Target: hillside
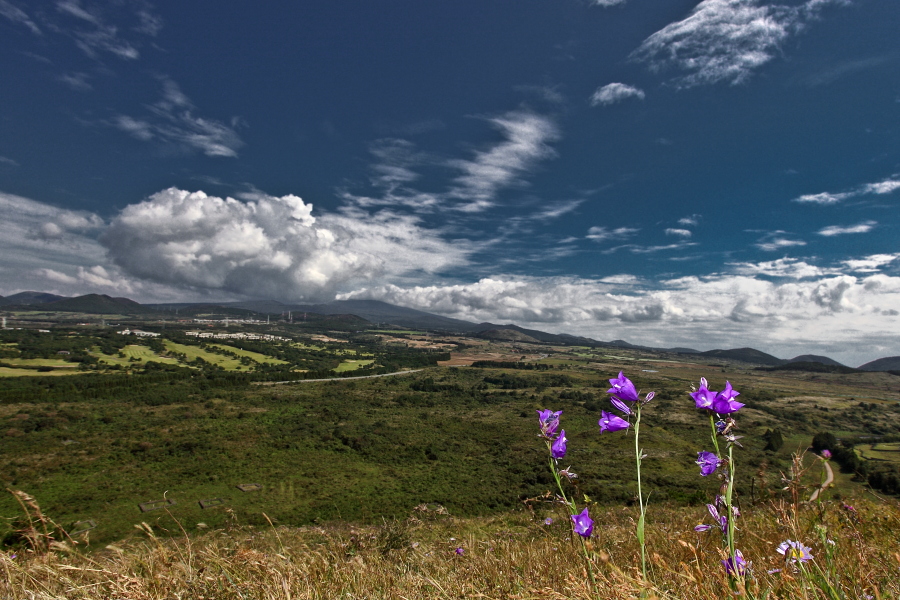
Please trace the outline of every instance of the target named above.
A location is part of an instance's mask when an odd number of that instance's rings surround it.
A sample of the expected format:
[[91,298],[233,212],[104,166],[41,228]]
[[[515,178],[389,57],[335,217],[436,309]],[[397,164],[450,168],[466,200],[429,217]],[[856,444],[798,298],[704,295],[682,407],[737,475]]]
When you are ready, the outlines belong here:
[[41,305],[41,310],[52,310],[66,312],[80,312],[92,314],[126,314],[139,315],[157,312],[127,298],[114,298],[107,295],[88,294],[81,296],[52,301]]
[[513,329],[507,328],[502,329],[491,329],[479,332],[474,336],[483,339],[519,342],[524,342],[539,343],[539,340]]
[[865,371],[900,371],[900,356],[893,357],[886,357],[875,360],[860,366],[859,369]]
[[7,304],[16,305],[39,305],[65,299],[65,297],[50,293],[30,291],[25,291],[6,297]]
[[788,360],[787,363],[819,363],[821,364],[839,367],[846,367],[846,366],[828,357],[819,355],[805,354],[806,355],[801,355]]
[[703,356],[713,358],[718,358],[730,360],[735,360],[749,363],[774,366],[782,364],[786,361],[752,348],[738,348],[740,349],[720,350],[718,349],[699,353],[699,356]]

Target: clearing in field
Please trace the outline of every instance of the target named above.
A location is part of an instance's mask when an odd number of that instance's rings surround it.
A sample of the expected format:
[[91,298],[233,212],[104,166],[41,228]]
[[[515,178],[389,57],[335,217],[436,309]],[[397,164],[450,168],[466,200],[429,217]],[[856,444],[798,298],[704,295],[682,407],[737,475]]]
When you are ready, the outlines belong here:
[[372,358],[367,360],[346,360],[341,363],[334,371],[339,373],[344,372],[357,370],[365,366],[371,365],[374,361]]

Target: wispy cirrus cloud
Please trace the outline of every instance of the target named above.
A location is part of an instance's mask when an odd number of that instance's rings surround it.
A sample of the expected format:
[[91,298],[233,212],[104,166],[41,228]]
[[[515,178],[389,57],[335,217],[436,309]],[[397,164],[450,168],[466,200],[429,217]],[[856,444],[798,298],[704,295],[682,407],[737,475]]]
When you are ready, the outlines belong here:
[[672,236],[672,235],[687,238],[692,236],[692,232],[690,230],[679,228],[665,228],[665,234]]
[[847,0],[810,0],[799,6],[763,4],[757,0],[702,0],[685,19],[668,25],[647,38],[632,55],[633,59],[649,63],[653,71],[672,66],[688,73],[673,80],[680,88],[722,82],[738,84],[747,80],[754,71],[774,58],[785,40],[802,29],[806,23],[817,16],[823,7],[829,4],[848,4]]
[[621,83],[611,83],[597,89],[592,96],[589,103],[593,106],[601,105],[605,106],[620,102],[629,98],[645,99],[646,95],[644,91],[636,87]]
[[766,251],[774,251],[790,247],[805,246],[806,242],[801,240],[793,239],[787,237],[787,232],[780,230],[776,230],[765,234],[758,240],[755,246],[761,250]]
[[175,82],[164,77],[162,96],[157,102],[147,107],[149,114],[142,117],[119,115],[113,118],[111,124],[118,129],[141,141],[153,141],[178,147],[188,151],[199,151],[208,156],[215,157],[237,157],[237,150],[244,144],[235,128],[240,125],[240,120],[235,118],[227,125],[217,120],[196,116],[194,105]]
[[870,194],[881,195],[888,194],[900,189],[900,179],[895,175],[878,182],[871,183],[858,186],[848,191],[838,192],[824,192],[813,194],[802,195],[793,199],[794,202],[827,205],[836,204],[844,200],[851,198]]
[[632,236],[640,231],[640,229],[626,227],[622,227],[611,229],[604,226],[592,226],[587,233],[586,238],[595,242],[616,241],[626,239]]
[[[125,31],[133,31],[153,38],[162,26],[162,19],[154,13],[149,3],[137,0],[102,7],[82,4],[79,0],[60,0],[56,2],[56,11],[67,19],[56,24],[54,28],[58,31],[70,36],[81,50],[91,58],[96,58],[105,53],[111,54],[121,59],[134,60],[140,57],[139,41],[125,36],[121,24],[125,17],[131,26]],[[117,13],[113,15],[104,14],[107,12]]]
[[[526,175],[532,172],[540,161],[555,157],[556,153],[551,144],[561,137],[553,118],[529,111],[515,110],[486,120],[501,136],[501,140],[474,152],[473,158],[449,158],[421,151],[409,140],[389,138],[379,140],[370,145],[370,152],[376,159],[370,167],[371,175],[369,182],[376,192],[372,194],[358,194],[346,189],[339,190],[339,195],[350,204],[363,207],[384,206],[403,207],[421,212],[450,211],[469,213],[482,212],[494,206],[501,191],[513,187],[524,187],[528,185]],[[421,172],[426,169],[448,174],[443,182],[433,176],[430,180],[433,190],[421,190],[427,185]]]
[[41,35],[42,31],[31,17],[20,7],[7,0],[0,0],[0,16],[4,17],[12,22],[23,26],[27,28],[33,33],[37,35]]
[[522,176],[540,160],[555,157],[556,153],[550,145],[561,136],[554,122],[548,117],[527,111],[513,111],[502,116],[489,119],[489,123],[502,133],[504,140],[483,151],[478,151],[472,160],[450,160],[447,165],[463,171],[462,175],[455,178],[453,187],[446,193],[449,197],[464,200],[463,204],[456,208],[465,212],[479,212],[491,206],[499,189],[524,183]]
[[824,236],[829,237],[839,235],[849,234],[868,233],[877,225],[877,221],[867,221],[851,226],[828,226],[818,231],[818,234]]

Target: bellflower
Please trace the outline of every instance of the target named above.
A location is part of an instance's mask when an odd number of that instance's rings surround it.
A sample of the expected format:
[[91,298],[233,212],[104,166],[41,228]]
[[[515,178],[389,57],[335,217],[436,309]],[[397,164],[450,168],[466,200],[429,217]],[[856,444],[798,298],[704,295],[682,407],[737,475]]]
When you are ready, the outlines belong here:
[[541,435],[548,438],[552,438],[556,434],[556,430],[559,425],[559,418],[562,412],[563,411],[558,411],[554,412],[548,409],[542,411],[538,409],[540,427]]
[[616,379],[608,379],[612,387],[606,392],[611,394],[623,401],[634,402],[638,401],[638,394],[634,385],[621,371]]
[[813,558],[809,551],[810,549],[798,541],[787,540],[787,541],[781,543],[776,550],[779,553],[785,556],[785,562],[790,563],[804,563],[813,559]]
[[617,398],[618,397],[613,396],[610,400],[614,407],[622,412],[627,415],[633,414],[629,406]]
[[742,576],[745,574],[747,563],[743,557],[741,551],[736,549],[733,558],[727,559],[721,561],[725,568],[727,574],[734,576]]
[[827,449],[823,449],[820,454],[822,458],[826,460],[831,459],[832,455],[831,451]]
[[628,428],[629,425],[627,421],[611,413],[605,411],[601,411],[601,418],[598,422],[601,434],[605,432],[613,432]]
[[593,528],[593,521],[588,514],[588,510],[586,507],[579,515],[570,515],[574,525],[575,532],[582,537],[587,538],[591,536]]
[[705,378],[701,378],[699,390],[690,394],[691,398],[694,399],[696,408],[701,409],[711,409],[717,393],[708,389],[708,383]]
[[745,405],[732,399],[740,394],[732,388],[730,382],[726,381],[726,386],[724,390],[718,393],[712,403],[712,410],[719,414],[727,414],[735,412],[745,406]]
[[554,459],[559,459],[564,457],[566,453],[567,449],[566,445],[567,443],[567,439],[565,435],[565,430],[561,430],[559,436],[553,443],[551,447],[551,454]]
[[720,465],[720,460],[715,453],[703,451],[698,453],[698,457],[695,463],[701,467],[701,475],[705,477],[713,473]]

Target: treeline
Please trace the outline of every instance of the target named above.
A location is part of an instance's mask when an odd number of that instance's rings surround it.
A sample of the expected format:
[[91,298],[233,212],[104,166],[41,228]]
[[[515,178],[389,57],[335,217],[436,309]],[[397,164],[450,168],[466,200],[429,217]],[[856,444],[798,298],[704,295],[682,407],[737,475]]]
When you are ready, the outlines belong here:
[[471,366],[477,368],[502,368],[509,369],[532,370],[543,371],[551,369],[551,365],[543,363],[525,362],[501,361],[483,361],[474,361]]

